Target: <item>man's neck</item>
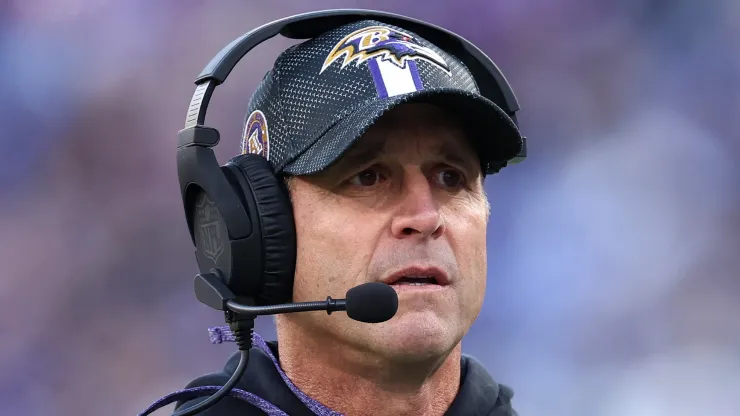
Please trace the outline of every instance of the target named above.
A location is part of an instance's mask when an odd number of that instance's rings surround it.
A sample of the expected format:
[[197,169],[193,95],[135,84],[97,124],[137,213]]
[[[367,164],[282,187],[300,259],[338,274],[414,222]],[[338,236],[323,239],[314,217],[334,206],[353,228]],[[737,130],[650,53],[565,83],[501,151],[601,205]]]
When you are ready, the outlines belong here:
[[279,362],[286,374],[301,391],[328,407],[345,415],[360,416],[381,414],[390,416],[399,415],[442,416],[456,397],[460,384],[461,345],[457,345],[448,356],[425,362],[410,363],[391,362],[348,347],[342,344],[318,340],[291,323],[286,323],[278,332]]

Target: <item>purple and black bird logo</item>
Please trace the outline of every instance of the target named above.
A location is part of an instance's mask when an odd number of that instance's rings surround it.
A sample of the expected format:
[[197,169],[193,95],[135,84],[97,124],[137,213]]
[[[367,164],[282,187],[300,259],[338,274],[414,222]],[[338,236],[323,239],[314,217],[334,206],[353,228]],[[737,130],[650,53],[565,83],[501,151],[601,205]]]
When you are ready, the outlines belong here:
[[323,72],[335,62],[341,61],[340,70],[353,62],[358,66],[369,59],[377,57],[382,60],[391,62],[401,68],[405,68],[407,60],[423,60],[432,64],[450,75],[450,69],[442,56],[430,48],[423,46],[411,35],[383,26],[370,26],[362,28],[351,33],[339,41],[327,56],[319,73]]

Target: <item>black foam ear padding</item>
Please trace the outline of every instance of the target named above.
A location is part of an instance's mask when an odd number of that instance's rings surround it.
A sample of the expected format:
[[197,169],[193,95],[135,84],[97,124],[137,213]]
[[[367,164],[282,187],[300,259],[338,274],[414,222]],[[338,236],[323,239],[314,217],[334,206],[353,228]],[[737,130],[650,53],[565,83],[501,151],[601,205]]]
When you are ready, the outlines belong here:
[[296,236],[295,225],[292,207],[287,189],[282,179],[275,175],[271,164],[262,156],[251,154],[246,154],[235,157],[230,161],[240,169],[246,181],[238,181],[247,184],[247,189],[243,189],[244,193],[251,192],[256,203],[259,218],[252,223],[261,228],[262,237],[263,265],[262,288],[255,300],[259,305],[268,305],[291,302],[292,298],[292,292],[296,258]]

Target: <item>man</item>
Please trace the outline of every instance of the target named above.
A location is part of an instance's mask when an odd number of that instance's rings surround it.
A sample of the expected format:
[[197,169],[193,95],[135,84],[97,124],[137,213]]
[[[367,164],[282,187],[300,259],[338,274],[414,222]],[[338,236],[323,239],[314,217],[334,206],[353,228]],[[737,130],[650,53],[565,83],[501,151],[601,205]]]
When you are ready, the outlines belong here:
[[[287,50],[278,58],[250,101],[241,151],[264,155],[287,181],[294,212],[297,238],[297,257],[293,293],[293,302],[342,297],[349,288],[367,282],[384,282],[398,291],[399,311],[390,321],[374,324],[355,322],[345,315],[320,312],[280,315],[276,318],[277,342],[264,343],[259,337],[251,353],[247,371],[235,388],[251,393],[254,405],[226,396],[203,415],[266,415],[275,407],[292,416],[309,415],[467,415],[495,416],[516,415],[510,404],[512,390],[495,382],[474,358],[461,354],[461,341],[481,310],[487,280],[486,237],[489,207],[483,186],[483,167],[493,162],[510,160],[521,150],[522,140],[514,123],[495,105],[480,98],[473,77],[457,59],[409,31],[375,21],[352,22]],[[229,359],[223,371],[195,379],[187,387],[223,385],[234,371],[239,358],[237,353]],[[202,401],[204,397],[179,405],[179,411]]]

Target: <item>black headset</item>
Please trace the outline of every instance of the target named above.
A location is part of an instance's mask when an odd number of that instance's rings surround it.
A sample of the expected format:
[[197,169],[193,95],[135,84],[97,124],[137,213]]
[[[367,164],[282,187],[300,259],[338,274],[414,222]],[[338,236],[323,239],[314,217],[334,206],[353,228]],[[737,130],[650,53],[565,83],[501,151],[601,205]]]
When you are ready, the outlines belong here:
[[[292,207],[283,181],[266,159],[258,155],[246,154],[235,157],[223,166],[219,165],[212,149],[220,140],[218,129],[204,125],[207,107],[215,87],[224,82],[237,63],[253,48],[278,34],[293,39],[310,39],[339,26],[361,20],[372,19],[394,25],[414,32],[462,61],[472,73],[482,95],[494,102],[517,123],[515,114],[519,107],[514,93],[500,70],[482,51],[465,39],[449,31],[422,21],[395,14],[366,10],[343,9],[307,13],[281,19],[252,30],[230,43],[214,57],[196,79],[196,88],[188,109],[185,127],[178,135],[177,166],[182,198],[188,226],[200,271],[205,274],[217,269],[226,286],[246,303],[259,306],[291,302],[296,256],[296,238]],[[526,158],[526,138],[522,152],[510,161],[502,161],[502,167]]]

